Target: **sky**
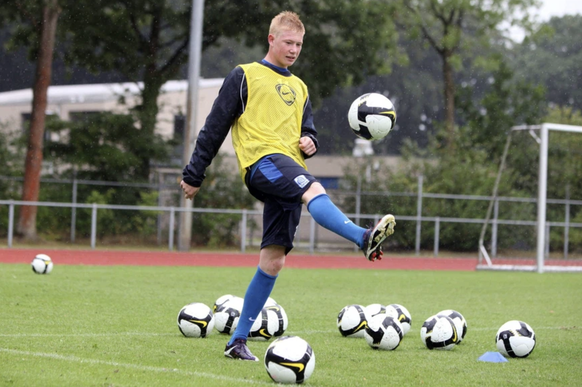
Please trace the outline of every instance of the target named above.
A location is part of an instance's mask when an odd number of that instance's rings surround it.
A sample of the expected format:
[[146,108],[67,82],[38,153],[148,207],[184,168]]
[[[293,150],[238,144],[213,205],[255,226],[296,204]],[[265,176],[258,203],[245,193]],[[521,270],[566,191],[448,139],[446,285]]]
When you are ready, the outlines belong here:
[[541,20],[545,21],[549,20],[553,16],[562,16],[568,14],[582,14],[582,1],[578,0],[542,0],[542,5],[538,14]]
[[[582,15],[582,0],[541,0],[541,7],[536,10],[532,10],[532,16],[537,14],[536,20],[540,22],[547,22],[551,17],[556,16],[561,17],[559,16],[578,14]],[[524,35],[523,30],[516,28],[510,28],[510,36],[514,41],[519,42],[523,41]]]

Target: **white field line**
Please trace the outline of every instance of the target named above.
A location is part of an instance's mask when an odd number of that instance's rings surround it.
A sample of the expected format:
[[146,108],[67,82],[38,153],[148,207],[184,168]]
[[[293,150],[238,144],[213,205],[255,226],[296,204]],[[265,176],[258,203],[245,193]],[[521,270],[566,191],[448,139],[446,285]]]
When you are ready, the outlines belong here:
[[[0,337],[108,337],[131,336],[176,336],[177,334],[168,333],[137,332],[113,332],[109,333],[74,333],[70,334],[48,333],[31,333],[1,334],[0,332]],[[177,335],[181,335],[178,332]]]
[[[286,332],[287,334],[292,335],[306,335],[321,334],[338,333],[337,329],[333,330],[312,330],[300,331]],[[469,325],[468,327],[468,331],[497,331],[499,327],[495,328],[491,327],[474,328]],[[571,329],[574,327],[532,327],[534,331],[541,330],[546,330],[567,329]],[[420,330],[420,327],[417,328]]]
[[[108,337],[131,336],[141,336],[145,337],[150,336],[179,336],[179,334],[167,333],[137,332],[114,332],[110,333],[79,333],[71,334],[33,333],[29,334],[25,333],[5,334],[0,333],[0,337],[12,338],[43,337]],[[337,328],[332,330],[315,330],[293,331],[288,331],[287,335],[304,335],[327,334],[333,334],[338,332]],[[579,329],[572,327],[535,327],[533,331],[542,330],[571,329]],[[499,328],[487,327],[482,327],[476,328],[469,326],[468,331],[495,331]]]
[[83,358],[75,356],[68,356],[51,353],[24,351],[0,347],[0,352],[20,356],[29,356],[47,358],[69,362],[90,364],[103,365],[118,367],[123,367],[143,371],[147,371],[159,373],[177,373],[182,375],[213,379],[235,383],[236,386],[239,383],[243,383],[259,385],[267,385],[272,386],[273,383],[269,383],[261,381],[256,381],[247,379],[230,377],[222,375],[218,375],[204,372],[182,370],[174,368],[172,369],[160,367],[146,366],[137,364],[125,363],[95,359]]

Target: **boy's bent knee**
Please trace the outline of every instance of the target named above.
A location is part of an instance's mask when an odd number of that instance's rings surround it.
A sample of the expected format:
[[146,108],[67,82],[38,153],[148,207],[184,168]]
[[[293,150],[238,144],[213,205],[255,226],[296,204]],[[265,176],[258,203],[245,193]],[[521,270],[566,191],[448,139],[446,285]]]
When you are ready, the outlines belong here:
[[307,190],[303,195],[302,198],[302,202],[307,205],[313,198],[319,195],[327,193],[324,187],[318,182],[313,182]]

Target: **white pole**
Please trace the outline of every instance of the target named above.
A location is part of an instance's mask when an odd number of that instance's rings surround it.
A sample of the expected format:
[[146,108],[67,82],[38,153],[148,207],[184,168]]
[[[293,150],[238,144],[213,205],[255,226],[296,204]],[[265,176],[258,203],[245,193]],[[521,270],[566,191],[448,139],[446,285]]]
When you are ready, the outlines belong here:
[[[182,161],[184,165],[188,164],[196,142],[198,95],[200,72],[200,66],[202,46],[203,17],[204,7],[204,0],[192,0],[191,25],[189,48],[189,58],[188,75],[189,85],[188,90],[187,113],[186,127],[184,131],[184,148]],[[178,251],[188,251],[191,242],[192,224],[192,213],[189,211],[180,212],[180,220],[178,244]],[[193,208],[193,200],[186,200],[181,194],[180,205],[182,208],[189,209]]]
[[420,249],[421,229],[422,207],[423,180],[423,174],[418,177],[418,183],[417,206],[417,217],[416,230],[415,253],[417,256],[420,255]]
[[548,155],[548,129],[547,124],[542,124],[540,131],[540,137],[541,141],[539,159],[538,196],[537,223],[537,269],[538,273],[543,273],[544,269],[545,242],[546,240],[546,211],[547,189],[547,177]]

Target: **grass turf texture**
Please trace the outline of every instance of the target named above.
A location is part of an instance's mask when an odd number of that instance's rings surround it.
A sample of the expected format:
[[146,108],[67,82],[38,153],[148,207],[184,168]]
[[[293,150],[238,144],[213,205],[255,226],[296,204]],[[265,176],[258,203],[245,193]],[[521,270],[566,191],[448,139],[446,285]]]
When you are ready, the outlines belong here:
[[[580,274],[552,274],[488,272],[458,272],[284,269],[271,296],[284,307],[289,317],[287,334],[300,336],[310,343],[316,356],[315,372],[305,385],[328,386],[355,386],[412,385],[441,386],[502,385],[555,386],[579,385],[582,375],[579,362],[582,357],[582,309],[579,305],[582,295]],[[0,264],[0,386],[202,386],[273,385],[262,362],[268,342],[248,342],[251,349],[261,360],[258,364],[224,359],[223,352],[228,336],[214,332],[206,339],[184,338],[177,328],[176,318],[181,307],[190,302],[203,302],[211,307],[216,299],[226,293],[242,296],[255,269],[245,268],[103,266],[78,266],[56,265],[51,275],[35,275],[27,264]],[[352,304],[398,303],[407,307],[412,316],[412,328],[395,351],[373,351],[363,339],[343,338],[336,328],[336,316],[344,305]],[[510,319],[520,319],[532,325],[538,339],[536,350],[526,359],[509,359],[509,363],[488,363],[476,361],[484,352],[496,350],[494,339],[498,328]],[[468,333],[463,342],[451,351],[428,351],[420,340],[418,332],[425,319],[443,309],[456,309],[468,320]]]

